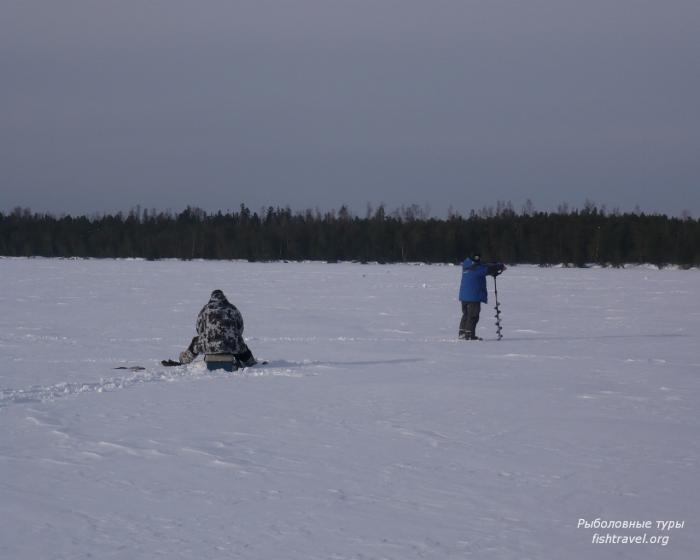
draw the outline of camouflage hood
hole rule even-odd
[[[196,326],[198,337],[197,349],[200,353],[211,354],[231,353],[236,355],[246,348],[242,335],[244,326],[241,314],[235,306],[229,302],[221,290],[213,290],[209,302],[203,307],[198,316]]]

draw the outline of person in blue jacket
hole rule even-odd
[[[474,251],[469,258],[465,259],[462,266],[462,275],[459,296],[462,308],[462,316],[459,327],[459,339],[468,340],[481,340],[476,334],[476,327],[479,319],[481,303],[487,303],[488,298],[486,280],[487,275],[497,276],[505,270],[505,266],[501,262],[491,263],[482,263],[480,253]]]

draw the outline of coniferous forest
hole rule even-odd
[[[631,263],[650,263],[660,266],[673,264],[687,267],[700,265],[700,221],[689,217],[678,218],[655,214],[609,212],[588,202],[583,209],[558,208],[557,212],[536,212],[529,202],[521,211],[515,211],[510,203],[500,203],[465,216],[451,212],[446,219],[429,217],[428,212],[416,205],[389,212],[382,206],[367,209],[363,216],[353,215],[345,206],[336,211],[323,212],[316,210],[294,212],[287,208],[274,208],[255,212],[243,205],[236,211],[210,213],[191,207],[176,213],[135,208],[127,213],[79,216],[41,214],[18,208],[6,214],[0,212],[0,256],[12,256],[177,259],[298,260],[457,263],[475,249],[479,249],[485,259],[497,259],[507,263],[566,264],[577,266],[596,264],[615,266]]]

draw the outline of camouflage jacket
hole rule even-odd
[[[242,336],[244,327],[242,315],[238,309],[228,301],[221,290],[215,290],[211,295],[210,301],[204,306],[197,317],[196,326],[197,335],[192,341],[188,349],[180,354],[180,362],[189,364],[199,353],[210,354],[239,354],[248,350]]]

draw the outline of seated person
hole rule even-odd
[[[197,336],[193,338],[188,348],[180,354],[180,363],[185,364],[192,362],[198,355],[203,353],[208,370],[221,369],[228,371],[233,371],[239,368],[252,366],[257,363],[242,336],[244,327],[241,313],[234,305],[229,302],[223,292],[217,289],[212,292],[209,302],[204,306],[197,317],[196,326]]]

